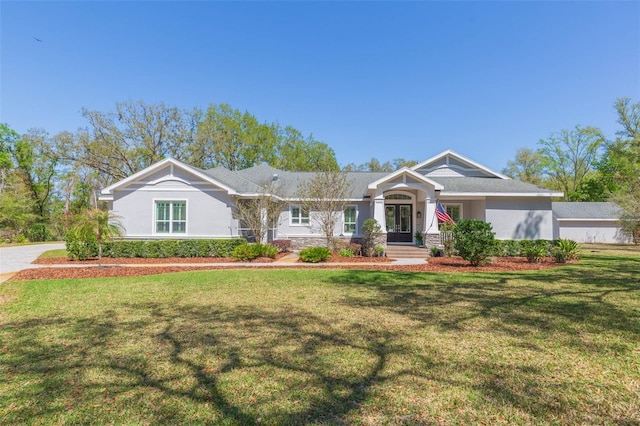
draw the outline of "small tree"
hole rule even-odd
[[[83,217],[82,216],[78,225],[75,229],[81,239],[89,240],[95,237],[98,247],[98,256],[99,266],[102,267],[102,245],[104,241],[108,241],[123,234],[124,230],[119,217],[110,212],[96,208],[87,211]]]
[[[274,227],[282,211],[287,203],[283,198],[279,196],[279,187],[276,182],[272,181],[263,185],[260,193],[253,198],[239,199],[234,210],[234,215],[241,223],[245,227],[250,230],[258,243],[262,242],[267,234],[269,229]]]
[[[328,249],[332,247],[333,236],[335,228],[347,204],[350,193],[350,183],[345,173],[328,171],[324,172],[316,173],[312,179],[300,183],[298,187],[298,192],[302,206],[310,212],[314,212],[314,217],[320,225],[321,229],[326,237],[327,245]]]
[[[459,255],[464,259],[470,261],[471,265],[476,266],[489,263],[495,251],[495,238],[491,224],[483,221],[472,219],[460,220],[453,229],[454,242],[454,246]]]
[[[382,229],[380,224],[373,218],[369,218],[364,221],[362,228],[362,251],[364,255],[368,257],[372,257],[374,253],[376,247],[379,243],[383,235]]]

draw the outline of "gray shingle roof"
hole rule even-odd
[[[263,187],[274,180],[274,175],[277,175],[277,180],[282,196],[296,198],[298,187],[300,183],[308,181],[313,178],[316,174],[315,172],[293,172],[276,169],[267,165],[260,165],[237,171],[231,171],[222,167],[214,168],[204,172],[224,184],[234,189],[240,193],[253,194],[261,192]],[[368,184],[389,174],[387,173],[347,172],[347,178],[351,185],[350,198],[361,198],[366,194]]]
[[[610,202],[552,202],[552,208],[554,216],[559,219],[591,219],[595,220],[600,219],[618,219],[621,213],[621,209],[617,204]]]
[[[471,177],[433,177],[432,179],[444,186],[443,194],[450,192],[475,193],[487,192],[494,193],[548,193],[550,194],[558,192],[516,180],[509,179]]]
[[[267,165],[259,165],[250,168],[234,172],[222,167],[214,168],[204,172],[210,176],[240,193],[251,194],[261,192],[263,186],[273,180],[276,174],[280,189],[283,196],[295,198],[297,194],[297,189],[300,183],[308,181],[315,176],[315,172],[292,172],[280,170]],[[471,177],[430,177],[430,179],[444,185],[443,195],[448,192],[463,193],[503,193],[546,194],[550,196],[557,192],[530,184],[510,179]],[[351,198],[362,198],[367,192],[368,185],[389,175],[385,172],[346,172],[348,180],[351,184]]]

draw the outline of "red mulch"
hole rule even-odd
[[[222,265],[216,267],[215,263],[231,263],[234,259],[224,258],[190,258],[144,259],[107,258],[103,259],[104,267],[98,268],[97,260],[81,261],[71,261],[65,258],[57,259],[40,259],[33,263],[44,265],[57,265],[61,264],[78,265],[87,265],[87,267],[50,267],[24,270],[17,273],[10,279],[14,281],[22,280],[81,278],[135,276],[161,274],[175,272],[202,270],[253,268],[261,267],[244,263],[232,266]],[[270,269],[275,268],[292,268],[355,269],[414,272],[452,272],[467,273],[474,272],[504,272],[548,269],[561,265],[548,258],[539,263],[532,264],[527,262],[526,258],[517,257],[497,258],[489,265],[474,267],[464,260],[458,257],[451,257],[429,258],[427,264],[417,265],[398,265],[384,264],[392,261],[392,259],[378,258],[365,258],[357,257],[351,258],[331,257],[332,265],[322,264],[310,264],[298,263],[286,265],[280,264],[266,265],[262,266]],[[252,263],[273,263],[272,259],[255,259]],[[153,266],[120,266],[128,264],[147,265]],[[177,265],[163,266],[165,264],[189,264],[184,266]],[[206,264],[201,266],[195,265],[199,263]]]

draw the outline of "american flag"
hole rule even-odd
[[[455,225],[454,221],[449,215],[446,211],[442,204],[438,201],[437,203],[436,210],[436,214],[437,218],[440,222],[451,223]]]

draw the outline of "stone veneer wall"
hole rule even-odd
[[[428,248],[434,247],[443,248],[443,247],[440,234],[423,234],[423,242],[425,247]]]
[[[310,247],[326,247],[327,242],[325,237],[291,237],[291,250],[299,250]],[[337,249],[349,247],[347,246],[352,243],[361,244],[362,242],[360,238],[341,237],[334,237],[334,244]],[[378,245],[386,246],[386,237],[384,243]]]
[[[293,237],[291,238],[287,238],[291,240],[291,250],[300,250],[309,247],[326,247],[327,242],[325,237]]]

